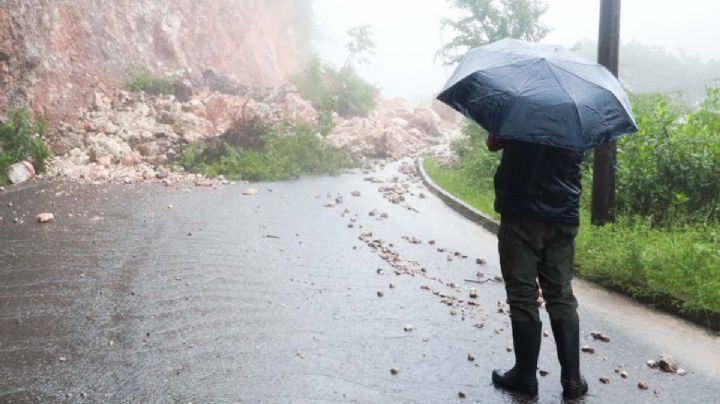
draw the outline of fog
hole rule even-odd
[[[341,65],[346,56],[345,45],[347,28],[363,24],[371,24],[377,46],[376,53],[369,64],[358,69],[365,78],[382,88],[384,95],[401,96],[426,104],[432,94],[438,91],[453,69],[434,60],[435,52],[452,36],[440,30],[441,19],[452,14],[448,0],[342,0],[315,0],[315,11],[318,30],[314,47],[322,58],[334,65]],[[720,3],[716,0],[687,0],[681,3],[669,0],[625,0],[623,4],[621,28],[621,38],[623,42],[633,41],[695,56],[701,60],[720,59],[720,48],[716,43],[720,28],[716,25],[720,12]],[[571,46],[579,41],[597,39],[600,0],[548,0],[549,8],[542,21],[553,30],[542,42]]]

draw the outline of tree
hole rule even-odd
[[[343,69],[351,67],[354,63],[363,64],[369,62],[369,56],[374,55],[376,45],[372,38],[371,25],[362,25],[348,29],[348,34],[352,40],[345,45],[349,53]]]
[[[437,52],[436,57],[442,59],[444,63],[450,65],[460,62],[467,50],[508,37],[530,41],[538,41],[545,37],[551,30],[539,20],[547,10],[549,6],[542,0],[449,0],[453,7],[463,12],[463,16],[458,20],[444,19],[442,23],[443,29],[449,29],[457,35]]]

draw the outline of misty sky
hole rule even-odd
[[[376,55],[368,66],[359,69],[362,75],[382,88],[385,95],[406,97],[418,101],[427,100],[429,95],[440,90],[446,78],[452,73],[452,69],[433,62],[434,54],[448,38],[444,38],[440,28],[440,20],[449,14],[449,2],[445,0],[314,0],[318,26],[322,31],[316,45],[322,57],[337,66],[341,65],[347,53],[343,47],[347,40],[346,32],[348,28],[363,24],[372,25],[377,47]],[[720,0],[624,0],[623,5],[622,28],[622,41],[634,41],[689,53],[704,59],[720,58],[720,47],[716,44],[720,33]],[[548,0],[550,7],[543,20],[553,30],[543,42],[570,46],[580,40],[597,38],[600,0]]]

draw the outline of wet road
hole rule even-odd
[[[369,175],[357,173],[334,178],[311,178],[289,183],[255,184],[257,196],[242,195],[248,184],[227,185],[219,189],[151,185],[83,187],[73,184],[48,184],[0,195],[0,384],[0,402],[115,402],[119,403],[212,402],[276,403],[373,402],[382,403],[517,402],[494,388],[489,381],[492,368],[511,365],[509,318],[497,303],[505,298],[502,284],[491,279],[499,273],[495,237],[452,211],[413,181],[406,201],[417,212],[389,202],[377,189],[384,185],[363,180]],[[601,291],[580,285],[583,343],[595,347],[595,354],[583,354],[583,368],[592,388],[586,403],[714,403],[720,398],[719,338]],[[559,373],[551,336],[544,339],[539,367],[550,374],[540,378],[540,403],[560,403]],[[663,351],[675,356],[689,373],[684,377],[659,373],[644,364]],[[58,221],[48,226],[34,223],[36,213],[53,211]],[[589,334],[596,329],[605,332],[612,342],[593,341]],[[369,174],[385,180],[399,173],[389,170]],[[478,290],[477,304],[468,304],[470,287]],[[635,387],[641,378],[650,382],[648,392]],[[340,205],[326,208],[339,194],[344,198]],[[624,380],[615,370],[626,370],[630,377]],[[600,384],[599,377],[610,378],[610,385]],[[377,207],[379,215],[372,217],[367,214]]]

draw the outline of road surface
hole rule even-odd
[[[494,388],[489,378],[493,368],[512,366],[511,337],[502,283],[494,279],[499,272],[495,237],[452,211],[420,185],[391,166],[374,172],[305,179],[296,182],[228,185],[216,189],[192,186],[130,185],[82,186],[70,183],[44,183],[0,196],[0,402],[208,403],[213,402],[274,403],[506,403],[523,402]],[[582,354],[582,364],[591,388],[585,403],[714,403],[720,399],[720,337],[579,282],[583,343],[594,347],[595,354]],[[540,379],[540,403],[560,403],[559,371],[551,335],[544,339],[539,368],[550,373]],[[688,373],[684,376],[660,373],[645,364],[664,352],[674,356]],[[378,187],[409,185],[405,203],[391,204]],[[40,212],[54,212],[57,222],[40,226],[33,218]],[[593,340],[589,332],[599,330],[611,338],[609,343]],[[649,391],[638,390],[638,381],[648,380]],[[398,175],[399,181],[378,183],[366,179],[390,180]],[[469,298],[470,288],[477,289],[478,299]],[[243,195],[252,186],[258,195]]]

